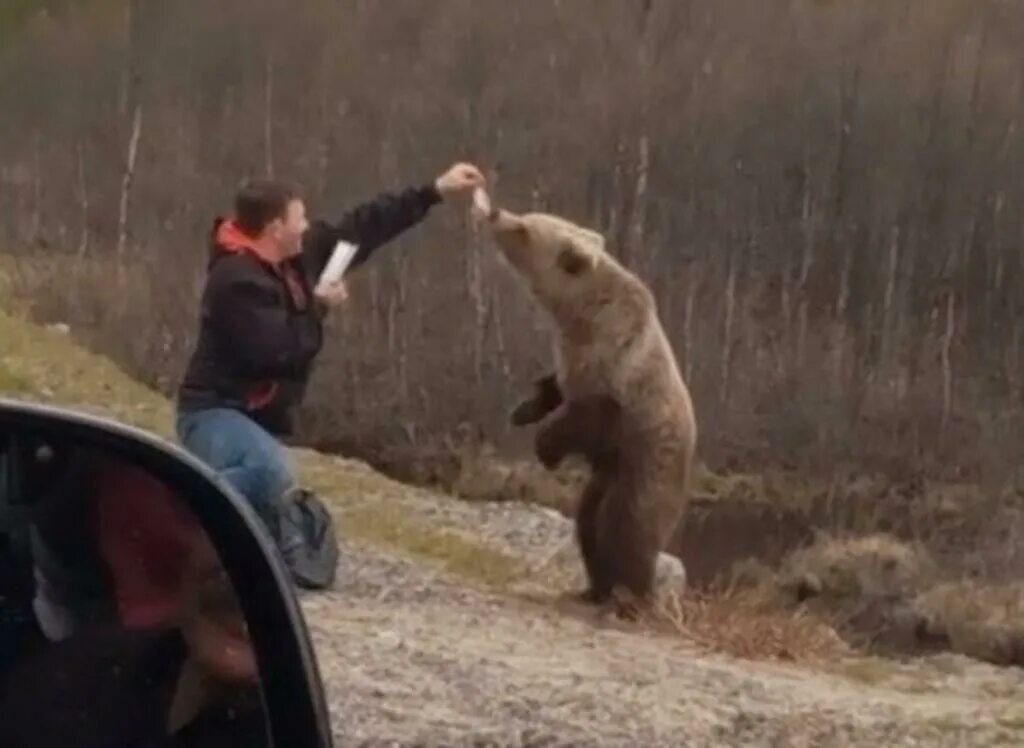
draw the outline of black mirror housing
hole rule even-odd
[[[146,432],[93,416],[57,408],[0,399],[0,452],[4,457],[0,495],[0,535],[19,524],[20,514],[31,509],[16,500],[28,483],[49,480],[46,471],[26,471],[25,452],[69,445],[106,454],[149,473],[181,497],[208,537],[234,589],[245,620],[258,669],[269,738],[273,745],[291,748],[324,748],[332,745],[329,716],[313,647],[288,571],[254,511],[232,488],[184,450]],[[25,542],[15,533],[8,533],[10,543]],[[43,459],[61,459],[60,448]],[[0,570],[0,595],[7,580]]]

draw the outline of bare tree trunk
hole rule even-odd
[[[991,222],[993,229],[993,235],[991,240],[985,244],[988,250],[987,264],[989,270],[987,302],[985,313],[986,318],[991,321],[993,317],[993,306],[996,301],[1003,293],[1003,284],[1005,276],[1005,248],[1001,226],[1001,219],[1007,197],[1002,189],[996,193],[993,203]]]
[[[969,116],[967,126],[966,140],[968,147],[973,146],[976,137],[980,96],[982,81],[982,72],[987,50],[992,12],[992,2],[985,2],[985,14],[979,38],[972,81],[971,91],[969,103]]]
[[[723,405],[727,402],[731,375],[731,366],[733,351],[733,334],[736,300],[737,264],[735,253],[730,258],[724,301],[723,346],[719,396],[719,402]]]
[[[622,260],[627,266],[635,265],[639,268],[639,255],[644,243],[646,223],[647,201],[650,161],[650,134],[649,130],[652,62],[651,18],[653,7],[653,0],[640,0],[639,32],[640,36],[637,54],[637,84],[640,88],[639,133],[637,139],[637,154],[630,220],[624,245],[622,249]]]
[[[941,430],[945,434],[951,416],[953,392],[953,375],[951,351],[955,333],[956,322],[955,291],[951,288],[947,295],[945,332],[943,338],[941,350],[941,363],[943,375],[943,404]]]
[[[650,160],[650,137],[645,131],[639,138],[636,171],[636,177],[630,226],[628,238],[623,254],[623,261],[628,265],[633,265],[639,267],[639,254],[643,247],[645,238],[648,186],[648,179]]]
[[[407,306],[408,290],[408,262],[404,257],[399,260],[397,290],[396,288],[398,323],[400,327],[400,333],[398,337],[397,363],[398,369],[399,395],[401,404],[407,403],[409,394],[408,355],[408,339],[409,323],[405,314]]]
[[[273,99],[274,65],[272,57],[268,50],[265,62],[264,109],[264,128],[265,170],[268,177],[273,179],[274,173],[273,122]]]
[[[80,263],[88,251],[90,237],[89,230],[89,196],[85,173],[84,152],[83,144],[80,140],[77,145],[77,187],[79,202],[81,210],[81,228],[79,241],[76,252],[76,258]]]
[[[847,199],[848,177],[847,165],[853,128],[852,122],[859,97],[861,74],[860,60],[849,75],[844,69],[839,86],[839,109],[837,121],[837,152],[833,177],[831,215],[828,222],[828,235],[827,246],[834,247],[838,245],[839,231],[842,225]],[[834,340],[835,364],[833,385],[837,397],[841,399],[844,394],[844,377],[846,350],[849,346],[849,324],[846,316],[850,295],[850,284],[853,258],[849,240],[845,237],[840,237],[847,245],[845,252],[835,310],[835,335]]]
[[[32,216],[30,232],[30,244],[35,245],[41,236],[42,226],[42,179],[40,157],[40,138],[37,130],[33,137],[33,151],[32,158],[33,162],[32,181]]]
[[[699,273],[691,268],[687,284],[684,318],[682,336],[683,340],[684,378],[688,382],[692,381],[693,371],[693,353],[695,349],[693,337],[693,323],[695,314],[696,302],[700,285]]]
[[[350,419],[355,419],[359,406],[363,399],[362,392],[362,385],[359,373],[360,369],[358,365],[360,358],[349,353],[343,357],[340,365],[343,369],[342,375],[347,385],[343,391],[345,395],[345,416]],[[365,309],[361,299],[355,298],[349,300],[351,307],[336,317],[340,324],[342,338],[347,341],[351,341],[348,347],[351,351],[359,337],[360,321],[369,316],[372,321],[372,309]]]
[[[382,319],[384,315],[381,308],[380,291],[380,272],[378,267],[369,268],[369,281],[370,313],[374,323],[374,331],[378,335],[382,327]]]
[[[385,318],[386,343],[388,356],[388,361],[394,361],[396,357],[397,332],[396,327],[396,318],[398,302],[397,295],[393,293],[389,297],[386,307]]]
[[[892,345],[894,307],[896,295],[897,276],[899,264],[900,230],[899,226],[894,226],[890,233],[889,255],[883,304],[882,332],[880,365],[887,384],[893,381],[896,374],[896,367],[892,361],[893,343]]]
[[[619,243],[622,231],[622,204],[621,195],[624,178],[623,173],[624,148],[621,138],[616,138],[611,184],[611,196],[609,200],[608,223],[607,235],[612,242]],[[621,254],[623,250],[621,242],[617,248]],[[624,261],[627,259],[620,255]]]
[[[81,210],[81,230],[78,245],[76,250],[74,270],[72,274],[72,293],[75,298],[75,308],[79,308],[79,293],[81,285],[81,270],[89,245],[89,197],[85,174],[84,155],[84,146],[80,140],[77,145],[77,189],[79,202]]]
[[[129,204],[132,184],[134,176],[139,143],[142,130],[142,106],[140,101],[135,106],[132,122],[131,134],[128,145],[124,170],[122,176],[119,210],[116,256],[120,268],[123,269],[124,259],[128,238]]]
[[[468,233],[469,249],[466,267],[466,286],[474,312],[472,355],[474,379],[477,394],[481,394],[484,384],[484,372],[485,348],[489,309],[486,297],[482,255],[484,238],[481,233],[480,228],[474,221],[468,221]],[[492,172],[489,176],[490,188],[493,192],[497,188],[498,173]],[[538,196],[535,189],[533,197],[534,204],[538,203]]]
[[[129,54],[128,61],[122,71],[118,95],[118,107],[119,119],[126,120],[132,111],[133,102],[131,98],[134,85],[133,77],[136,69],[135,65],[137,61],[135,39],[137,38],[140,6],[140,0],[131,0],[124,6],[125,16],[125,31],[129,46]]]
[[[329,129],[325,124],[318,149],[317,168],[317,174],[318,196],[321,201],[324,199],[327,189],[331,154],[331,137]]]
[[[506,342],[501,303],[491,303],[491,310],[495,333],[496,352],[502,377],[502,392],[506,391],[513,385],[511,365]]]
[[[123,281],[124,261],[128,240],[128,229],[130,198],[143,122],[143,109],[141,95],[142,13],[143,0],[131,0],[128,6],[128,56],[125,70],[124,89],[124,113],[131,115],[130,133],[126,148],[127,152],[122,173],[120,197],[119,202],[116,253],[119,281]]]
[[[798,310],[796,352],[794,359],[797,372],[802,372],[806,351],[806,343],[808,331],[808,281],[814,258],[814,238],[812,184],[809,177],[805,185],[802,208],[802,229],[804,237],[800,271],[798,282],[799,304]]]
[[[848,308],[850,295],[850,279],[852,264],[852,252],[848,249],[845,254],[835,306],[834,319],[835,330],[833,342],[834,361],[833,380],[833,388],[837,398],[842,398],[844,391],[844,373],[846,369],[846,355],[849,344],[849,335],[850,331],[846,314]]]
[[[470,244],[467,266],[467,287],[474,312],[473,342],[472,353],[474,380],[478,393],[483,385],[483,375],[484,349],[487,315],[487,303],[484,295],[482,266],[481,261],[481,242],[477,230],[473,229],[469,238]]]
[[[1012,316],[1014,320],[1010,335],[1010,344],[1007,348],[1004,358],[1005,375],[1008,384],[1011,406],[1018,408],[1023,405],[1022,398],[1024,391],[1024,379],[1021,375],[1023,331],[1017,320],[1017,313]]]

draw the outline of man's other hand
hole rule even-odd
[[[435,186],[443,197],[458,193],[470,191],[478,186],[483,186],[485,182],[483,175],[475,165],[464,163],[457,163],[435,180]]]
[[[342,280],[332,284],[326,284],[318,286],[314,291],[314,295],[317,300],[329,308],[335,307],[345,302],[348,298],[347,288]]]

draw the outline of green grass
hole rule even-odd
[[[341,531],[345,536],[357,538],[376,546],[401,549],[406,556],[436,564],[449,573],[489,588],[500,589],[519,576],[523,569],[519,560],[470,538],[452,528],[442,527],[416,518],[408,497],[423,490],[403,485],[373,471],[364,465],[337,458],[329,457],[302,449],[296,453],[299,470],[305,484],[323,495],[340,517]]]
[[[0,353],[0,396],[65,406],[116,419],[167,437],[172,433],[171,405],[158,393],[136,382],[110,360],[88,352],[75,345],[69,336],[34,325],[17,315],[0,312],[0,338],[3,347]]]
[[[15,396],[27,394],[31,392],[31,384],[28,380],[9,369],[4,361],[0,360],[0,394],[7,396]]]
[[[461,578],[474,581],[487,588],[504,589],[522,573],[523,569],[519,561],[499,551],[476,543],[457,532],[411,520],[399,506],[363,506],[343,512],[343,531],[370,542],[388,547],[400,548],[411,557],[437,564],[446,571]]]

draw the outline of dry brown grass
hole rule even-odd
[[[571,511],[589,474],[589,469],[581,460],[570,458],[559,470],[549,471],[533,458],[516,459],[500,454],[492,445],[471,443],[454,447],[442,457],[435,457],[452,463],[448,478],[441,487],[466,500],[517,501],[539,504],[565,512]],[[739,502],[769,501],[776,505],[796,505],[803,509],[808,508],[815,489],[814,484],[798,481],[795,477],[780,473],[757,475],[734,473],[719,475],[710,471],[703,465],[698,465],[695,473],[693,494],[711,500],[727,500]],[[439,471],[420,470],[423,475],[437,475]]]
[[[999,665],[1024,665],[1024,583],[995,584],[978,579],[949,580],[923,548],[881,534],[856,538],[822,538],[811,547],[792,553],[773,582],[781,600],[800,603],[831,621],[850,641],[909,651],[940,648]],[[753,571],[747,574],[754,588],[764,590],[772,583],[770,570]]]
[[[757,590],[729,590],[716,593],[691,593],[684,597],[671,596],[660,604],[650,624],[662,630],[669,629],[706,650],[743,659],[811,663],[823,662],[846,654],[851,650],[833,628],[808,611],[787,609],[779,605],[773,597]]]
[[[821,537],[812,545],[794,552],[784,562],[774,581],[774,589],[788,607],[810,610],[824,620],[828,620],[852,646],[880,651],[916,652],[943,646],[940,639],[922,636],[920,615],[915,611],[913,600],[941,577],[938,566],[923,547],[902,542],[888,535],[877,534],[850,538]]]
[[[948,637],[950,646],[954,651],[999,665],[1013,665],[1024,666],[1024,583],[994,585],[968,580],[938,584],[920,595],[913,603],[933,635]]]
[[[465,448],[457,452],[458,472],[450,486],[443,487],[461,498],[469,500],[504,501],[515,501],[543,505],[565,513],[572,510],[589,472],[577,462],[570,463],[556,471],[549,471],[533,459],[514,460],[498,455],[492,447],[486,446]]]
[[[856,600],[866,597],[905,598],[913,596],[935,578],[938,568],[923,547],[904,543],[889,535],[878,534],[851,538],[835,538],[823,536],[810,546],[796,551],[786,559],[780,573],[780,587],[802,599],[811,597],[835,600]]]

